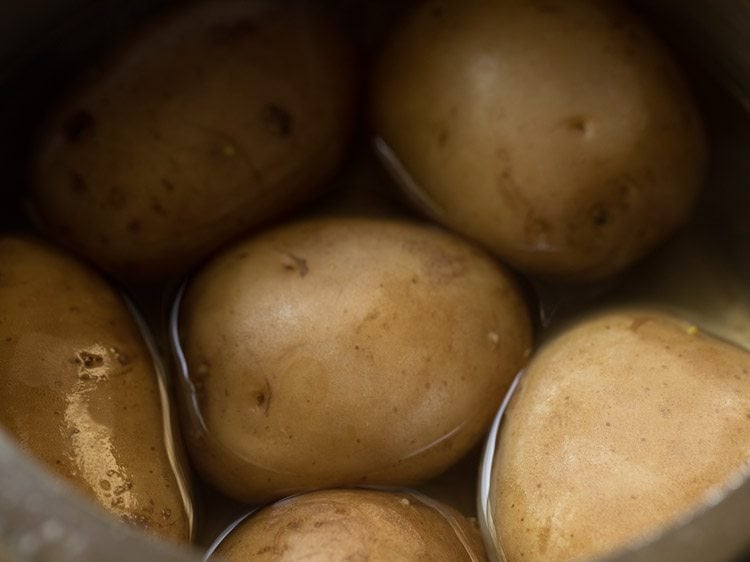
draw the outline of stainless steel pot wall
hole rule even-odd
[[[112,0],[30,0],[26,2],[4,2],[0,9],[0,162],[5,178],[1,190],[9,198],[20,197],[23,159],[37,115],[34,109],[52,92],[59,89],[98,45],[165,1],[131,2]],[[0,562],[94,562],[105,561],[198,562],[201,557],[154,541],[107,518],[52,477],[16,449],[4,433],[0,432]],[[707,78],[719,83],[750,112],[750,4],[724,0],[653,0],[640,2],[642,8],[650,12],[674,44],[690,58],[697,60]],[[636,549],[610,556],[605,562],[645,562],[736,561],[750,550],[750,481],[738,482],[729,496]],[[741,163],[750,160],[750,120],[738,119],[735,126],[744,130],[735,134],[735,147],[729,147],[736,165],[730,168],[733,174],[745,174],[729,182],[738,185],[750,182],[750,166]],[[750,280],[750,227],[741,211],[736,224],[729,229],[739,242],[734,255],[737,271]],[[13,227],[22,223],[15,204],[0,206],[0,224]],[[745,190],[734,204],[741,210],[750,208],[750,190]]]

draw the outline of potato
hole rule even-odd
[[[0,425],[16,439],[19,446],[116,517],[162,537],[187,542],[191,533],[191,509],[181,472],[175,472],[175,454],[164,411],[168,406],[161,395],[152,357],[124,301],[102,279],[67,256],[34,240],[6,235],[0,239]]]
[[[189,378],[185,424],[189,451],[198,470],[225,494],[246,502],[259,502],[309,488],[363,483],[408,485],[438,474],[465,454],[481,437],[531,345],[530,320],[521,293],[507,272],[487,255],[454,236],[434,227],[385,219],[321,218],[288,224],[242,242],[213,260],[188,284],[180,309],[179,338]]]
[[[707,148],[701,120],[680,71],[661,43],[633,16],[615,2],[588,0],[523,1],[519,0],[437,0],[424,2],[396,31],[384,51],[373,78],[372,117],[384,159],[419,206],[445,225],[478,241],[517,268],[534,275],[560,281],[592,281],[614,275],[655,247],[687,219],[705,174]]]
[[[528,366],[505,414],[493,469],[491,501],[497,536],[508,562],[531,561],[557,562],[584,559],[609,552],[664,528],[716,498],[731,479],[750,469],[750,353],[703,333],[694,326],[665,313],[647,309],[621,309],[579,322],[542,347]]]
[[[183,271],[238,234],[268,221],[315,195],[335,171],[346,149],[354,115],[354,62],[351,46],[314,11],[291,7],[288,3],[221,0],[183,5],[148,25],[113,53],[64,100],[43,130],[33,165],[32,209],[39,222],[73,249],[123,278],[145,282]]]
[[[214,554],[229,562],[276,562],[305,560],[327,562],[363,561],[376,562],[479,562],[487,560],[476,523],[467,519],[451,508],[424,496],[402,491],[385,491],[361,489],[319,491],[283,500],[252,515],[235,529],[220,543]]]

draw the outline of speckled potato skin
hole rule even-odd
[[[503,420],[493,479],[494,522],[507,562],[563,562],[593,558],[666,526],[695,509],[731,479],[750,468],[750,353],[698,331],[694,326],[659,311],[633,309],[602,314],[576,324],[542,347],[527,367]]]
[[[304,489],[362,483],[408,485],[440,473],[466,453],[481,438],[512,379],[523,364],[532,340],[527,307],[514,281],[502,267],[483,252],[437,227],[391,220],[331,218],[291,223],[240,243],[208,264],[187,287],[180,318],[180,336],[200,417],[186,415],[186,434],[193,463],[212,484],[236,499],[251,503],[276,498]]]
[[[393,492],[358,489],[320,491],[285,499],[253,515],[230,534],[217,548],[216,554],[229,562],[295,562],[302,560],[313,562],[335,562],[358,561],[381,562],[484,562],[486,558],[476,522],[468,519],[449,507],[426,497],[405,492]]]
[[[189,517],[167,454],[162,408],[152,358],[124,302],[100,277],[64,254],[30,239],[7,236],[0,237],[0,424],[22,448],[118,518],[164,538],[182,542],[190,539]]]
[[[334,28],[315,13],[272,2],[223,0],[190,3],[150,23],[113,53],[70,93],[48,122],[40,138],[33,166],[32,212],[39,223],[74,250],[123,278],[146,281],[180,273],[238,234],[275,218],[319,193],[344,156],[352,126],[355,101],[354,59],[352,49]]]
[[[655,247],[687,220],[705,175],[707,148],[701,119],[678,67],[655,36],[617,2],[584,0],[435,0],[425,2],[395,30],[381,57],[372,81],[372,117],[376,133],[389,145],[413,182],[407,190],[421,208],[444,224],[482,243],[508,263],[535,276],[567,281],[591,281],[614,275]]]

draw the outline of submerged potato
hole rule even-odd
[[[466,453],[482,435],[516,372],[523,364],[531,342],[529,314],[515,283],[499,264],[461,239],[434,227],[387,220],[329,218],[288,224],[241,243],[209,263],[188,286],[180,309],[179,332],[189,377],[187,438],[194,463],[208,480],[232,497],[250,502],[279,497],[301,489],[357,483],[409,484],[438,474]]]
[[[353,57],[350,47],[334,28],[313,11],[270,2],[221,0],[188,3],[149,24],[108,58],[66,98],[53,115],[40,138],[33,169],[33,211],[39,221],[58,238],[99,265],[128,279],[147,280],[179,273],[243,231],[269,221],[319,192],[344,155],[353,121],[354,103]]]
[[[698,331],[694,326],[662,313],[646,310],[632,310],[603,314],[573,326],[543,347],[529,364],[504,416],[494,469],[491,498],[497,536],[508,562],[559,562],[592,558],[659,530],[698,507],[732,478],[750,467],[750,353]]]
[[[102,279],[70,258],[36,241],[7,236],[0,238],[0,423],[22,448],[118,518],[168,539],[186,542],[190,536],[190,522],[186,504],[169,458],[163,409],[152,357],[125,303]]]
[[[365,561],[374,562],[479,562],[487,560],[476,524],[449,507],[426,497],[406,492],[354,489],[320,491],[285,499],[254,514],[229,534],[216,550],[216,555],[229,562],[296,562],[302,560],[326,562]]]
[[[653,34],[621,5],[608,1],[586,0],[429,0],[402,22],[384,51],[373,78],[372,109],[375,130],[392,152],[385,150],[386,160],[415,200],[437,220],[477,240],[517,268],[535,275],[573,281],[589,281],[613,275],[652,249],[687,219],[705,172],[707,151],[701,121],[678,67]]]

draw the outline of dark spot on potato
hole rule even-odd
[[[88,188],[87,184],[85,180],[81,174],[75,171],[70,171],[70,186],[72,191],[77,194],[84,194],[88,192]]]
[[[13,340],[13,338],[11,337],[6,337],[4,341],[7,343],[11,343]]]
[[[588,121],[585,117],[581,116],[572,116],[564,120],[563,124],[566,129],[572,132],[583,135],[585,136],[589,131],[590,127]]]
[[[79,110],[66,119],[63,124],[63,130],[65,138],[72,144],[77,144],[83,141],[92,134],[95,123],[93,116],[88,112],[84,110]]]
[[[101,355],[95,354],[85,351],[80,351],[74,360],[77,364],[81,364],[85,368],[95,368],[100,366],[104,364],[104,359]]]
[[[305,259],[290,253],[285,253],[283,262],[282,263],[283,268],[288,271],[297,271],[300,278],[304,278],[309,272],[309,268]]]
[[[165,191],[170,192],[174,192],[175,188],[174,184],[167,179],[166,178],[162,178],[161,180],[161,184]]]
[[[450,137],[450,135],[448,131],[444,129],[439,132],[439,133],[437,137],[437,142],[439,147],[441,148],[445,147]]]
[[[141,228],[141,223],[138,219],[133,219],[127,224],[127,228],[129,232],[133,233],[137,233],[140,232]]]
[[[284,137],[288,137],[291,133],[293,129],[293,118],[284,108],[277,104],[273,103],[269,103],[262,108],[261,115],[262,122],[271,133],[277,136]]]
[[[524,240],[529,244],[546,244],[548,240],[551,228],[548,222],[541,218],[537,217],[530,213],[527,213],[524,225]]]
[[[150,207],[153,212],[161,216],[166,216],[167,212],[161,203],[157,198],[152,198],[150,203]]]
[[[595,205],[590,212],[590,218],[593,225],[597,227],[601,227],[606,225],[609,221],[609,216],[607,212],[603,207],[599,205]]]

